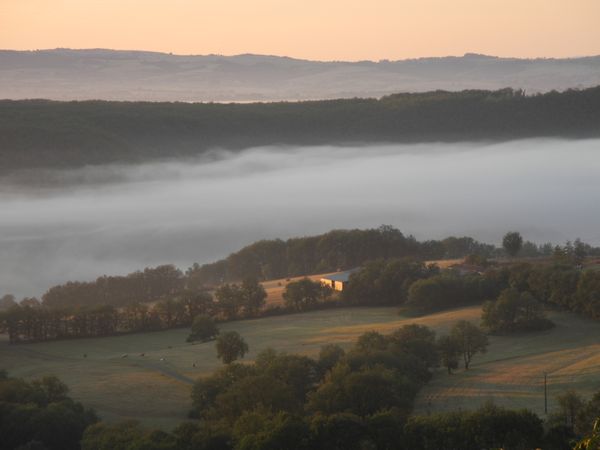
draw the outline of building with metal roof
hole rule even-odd
[[[350,275],[360,270],[360,268],[355,268],[349,270],[328,275],[320,278],[320,283],[325,286],[328,286],[337,291],[343,291],[343,290],[349,281]]]

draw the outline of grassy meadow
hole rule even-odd
[[[212,342],[191,344],[185,342],[189,329],[176,329],[165,331],[96,338],[47,342],[34,344],[8,345],[4,339],[0,344],[0,368],[6,368],[12,376],[32,378],[48,374],[58,375],[70,388],[72,396],[87,405],[95,408],[103,418],[110,420],[133,418],[150,425],[168,428],[184,420],[190,407],[190,387],[194,379],[221,366]],[[225,323],[220,326],[222,331],[237,330],[247,341],[251,350],[245,359],[251,359],[261,350],[270,347],[289,352],[316,354],[321,345],[332,340],[348,344],[365,329],[392,328],[391,324],[401,321],[396,308],[345,308]]]
[[[420,392],[416,405],[416,412],[423,413],[474,408],[492,399],[498,405],[514,409],[527,408],[544,417],[544,373],[547,373],[548,393],[548,409],[550,413],[556,406],[556,396],[571,388],[587,398],[600,389],[600,323],[570,313],[550,312],[548,316],[557,325],[553,329],[540,332],[491,337],[488,354],[476,356],[471,369],[467,372],[461,369],[451,376],[441,369],[435,374],[433,380]]]
[[[185,419],[190,405],[190,390],[193,380],[218,368],[221,364],[216,358],[214,343],[186,344],[187,328],[157,332],[108,337],[9,346],[5,341],[0,342],[0,368],[6,368],[10,375],[31,378],[54,373],[68,384],[74,398],[96,409],[105,420],[136,419],[147,425],[170,428]],[[416,405],[417,412],[475,407],[491,398],[499,404],[514,407],[526,407],[543,414],[543,372],[548,372],[550,397],[569,387],[588,394],[600,389],[600,324],[571,314],[552,313],[551,317],[557,324],[556,328],[544,332],[508,337],[492,337],[489,353],[476,357],[471,370],[448,375],[441,369],[436,372],[431,383],[422,390]],[[480,307],[468,307],[416,318],[398,316],[397,308],[344,308],[226,323],[221,326],[222,331],[237,330],[247,341],[251,350],[245,359],[250,360],[260,351],[269,347],[288,352],[316,355],[321,345],[334,342],[345,346],[351,344],[364,331],[375,330],[386,333],[408,323],[419,323],[432,327],[439,333],[445,333],[456,320],[464,319],[479,322]]]

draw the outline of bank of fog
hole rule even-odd
[[[9,292],[21,296],[40,295],[53,284],[75,279],[92,279],[103,274],[121,274],[154,265],[172,262],[184,269],[194,262],[210,262],[258,239],[307,235],[338,228],[360,228],[391,224],[420,239],[444,237],[450,235],[465,235],[496,244],[507,229],[519,229],[528,240],[561,242],[578,237],[592,244],[600,245],[600,157],[598,140],[525,140],[498,144],[478,143],[391,145],[367,145],[358,147],[254,148],[240,153],[214,152],[210,156],[191,161],[154,163],[135,166],[99,167],[51,174],[52,186],[33,188],[5,182],[0,187],[0,295]]]

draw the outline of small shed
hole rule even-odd
[[[343,291],[347,284],[350,278],[350,274],[357,272],[361,268],[355,268],[346,271],[335,273],[330,275],[324,276],[320,279],[320,283],[325,286],[331,287],[334,291]]]

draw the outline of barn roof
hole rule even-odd
[[[353,268],[353,269],[325,276],[324,276],[320,279],[323,279],[333,281],[338,281],[347,282],[349,279],[351,274],[356,272],[361,269],[359,268]]]

